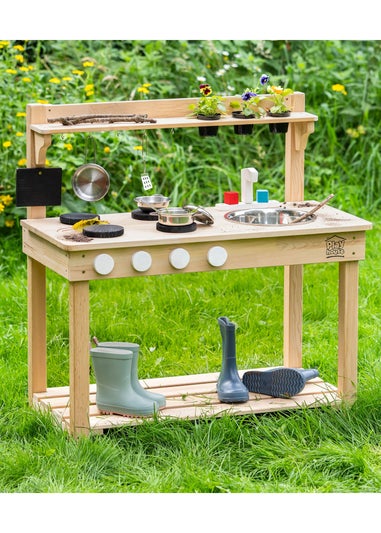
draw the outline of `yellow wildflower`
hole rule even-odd
[[[65,76],[61,79],[64,81],[71,81],[72,79],[73,78],[69,76]]]
[[[10,42],[11,41],[4,40],[0,40],[0,48],[3,48],[9,46]]]
[[[28,70],[34,70],[34,66],[32,65],[28,65],[27,69],[28,67]]]
[[[26,116],[26,112],[17,112],[16,117],[24,117]]]
[[[24,133],[22,132],[17,131],[15,135],[18,137],[23,137],[24,135]]]
[[[12,145],[11,141],[7,140],[9,141],[5,141],[3,142],[3,146],[4,148],[8,148]]]
[[[0,202],[4,204],[4,206],[10,206],[13,201],[13,200],[12,196],[8,195],[0,195]]]
[[[30,69],[26,66],[23,66],[19,67],[19,70],[23,72],[28,72],[29,70]]]
[[[22,81],[26,83],[30,83],[32,81],[31,78],[27,77],[23,77],[22,80]]]
[[[19,51],[21,52],[25,50],[23,46],[21,45],[14,45],[13,47],[14,49]]]
[[[147,94],[149,93],[149,89],[148,88],[144,86],[141,86],[136,90],[140,93]]]
[[[87,84],[84,88],[85,92],[93,91],[94,87],[94,84]]]
[[[39,100],[38,98],[37,103],[42,104],[48,104],[49,102],[48,100],[40,99]]]
[[[14,225],[14,220],[8,219],[6,220],[5,221],[5,226],[9,228],[12,228]]]
[[[6,73],[11,74],[17,74],[17,71],[14,69],[6,69]]]
[[[5,210],[5,206],[1,203],[0,204],[0,214]]]
[[[283,90],[284,89],[280,86],[271,86],[271,91],[276,94],[282,94]]]
[[[16,60],[20,63],[23,63],[24,62],[24,58],[23,55],[19,54],[16,54],[15,56]]]
[[[76,69],[72,70],[72,73],[76,75],[83,75],[84,73],[84,71]]]
[[[65,148],[69,151],[73,150],[73,147],[71,143],[64,143],[64,148]]]
[[[54,78],[49,79],[49,83],[56,84],[60,84],[61,82],[62,81],[58,78],[56,77],[52,77]]]
[[[87,68],[85,67],[92,67],[94,66],[94,62],[90,61],[85,61],[82,63],[83,67]]]
[[[138,146],[134,146],[134,150],[143,150],[143,146],[141,145],[136,145]]]
[[[347,95],[347,92],[344,85],[340,84],[335,84],[331,87],[333,91],[342,93],[343,95]]]
[[[104,148],[104,153],[108,153],[106,154],[110,153],[111,149],[110,151],[110,147],[106,146]]]
[[[21,166],[25,166],[27,162],[25,158],[21,158],[23,159],[18,160],[18,166],[21,167]]]

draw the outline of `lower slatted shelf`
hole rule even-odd
[[[165,418],[196,419],[207,417],[217,417],[225,414],[236,415],[243,415],[278,411],[308,407],[317,407],[329,404],[336,404],[341,401],[336,387],[323,381],[320,377],[307,381],[301,393],[289,399],[277,398],[250,392],[249,402],[234,404],[221,403],[218,399],[216,385],[219,373],[213,373],[148,379],[140,381],[141,385],[149,390],[162,394],[166,397],[166,406],[157,413],[157,418],[161,419]],[[35,393],[33,397],[35,407],[41,409],[50,411],[62,428],[68,431],[70,426],[70,391],[69,386],[50,388],[45,392]],[[106,429],[129,425],[136,425],[142,422],[143,417],[128,417],[117,415],[102,415],[96,407],[96,384],[91,384],[89,392],[89,421],[90,431],[101,433]],[[242,376],[246,370],[242,370],[238,372]]]

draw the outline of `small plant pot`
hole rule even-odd
[[[216,136],[218,132],[218,126],[200,126],[199,129],[199,135],[203,137],[210,136]],[[220,114],[212,115],[208,115],[198,114],[196,119],[208,121],[212,121],[219,120],[221,116]]]
[[[234,133],[238,134],[239,135],[247,135],[252,133],[254,125],[252,124],[237,124],[239,125],[234,125]],[[248,119],[255,118],[254,115],[245,115],[240,111],[233,111],[232,114],[233,118],[238,118],[243,120]]]
[[[271,133],[287,133],[288,129],[288,123],[273,123],[268,125]],[[289,117],[290,115],[290,111],[286,111],[288,112],[280,113],[274,113],[268,112],[267,115],[273,117]]]

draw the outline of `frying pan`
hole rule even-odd
[[[75,193],[80,199],[91,202],[102,199],[108,192],[110,184],[110,178],[108,172],[101,166],[95,163],[86,163],[80,166],[75,172],[72,178],[72,186]],[[94,156],[95,154],[95,140],[94,142]]]

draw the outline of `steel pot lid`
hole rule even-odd
[[[83,200],[88,201],[96,201],[102,199],[108,192],[110,184],[110,179],[109,175],[105,169],[99,165],[94,163],[88,163],[79,167],[75,172],[72,179],[72,183],[73,189],[76,195]]]
[[[200,222],[204,224],[208,224],[210,225],[214,223],[214,219],[212,215],[206,210],[203,208],[199,206],[195,206],[190,204],[184,205],[184,209],[191,211],[194,220]]]

